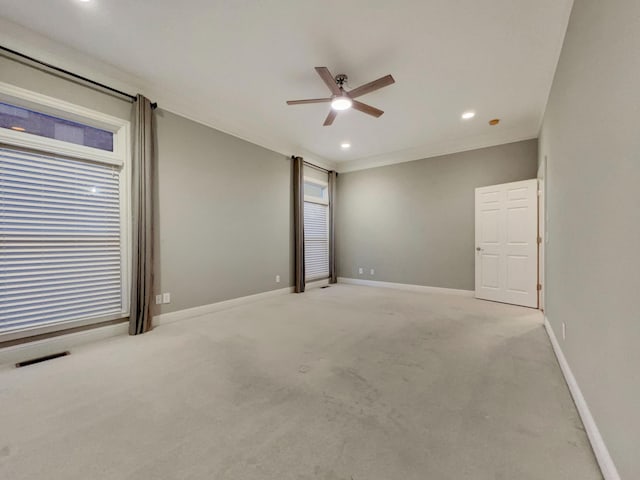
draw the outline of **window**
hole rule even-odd
[[[329,226],[328,187],[327,183],[315,179],[305,178],[304,185],[304,231],[305,253],[305,280],[310,281],[328,278],[329,274]]]
[[[26,133],[86,146],[108,151],[113,151],[113,133],[108,131],[34,111],[24,108],[0,102],[0,127]]]
[[[17,89],[0,83],[0,183],[0,341],[124,317],[128,315],[129,230],[128,149],[124,148],[128,139],[128,122],[26,91],[26,102],[42,101],[43,108],[57,108],[56,115],[39,117],[38,109],[29,110],[5,101],[7,89],[13,96],[11,100],[21,102],[15,95]],[[23,123],[25,131],[6,128],[6,121],[15,122],[17,112],[32,121]],[[78,122],[78,112],[84,116],[86,124]],[[67,122],[66,116],[74,117]]]
[[[319,180],[315,179],[305,178],[304,183],[304,191],[305,201],[328,204],[328,184]]]

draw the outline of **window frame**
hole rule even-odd
[[[121,312],[114,314],[59,322],[53,324],[0,333],[0,342],[2,342],[114,320],[126,318],[130,316],[130,291],[132,243],[131,228],[131,122],[123,119],[5,83],[0,81],[0,101],[105,130],[112,132],[114,148],[112,152],[4,128],[0,128],[0,145],[7,147],[72,158],[80,161],[97,163],[119,167],[121,262]]]
[[[329,246],[329,222],[330,224],[329,215],[330,215],[329,208],[330,199],[329,196],[328,181],[321,180],[313,177],[303,176],[303,186],[308,183],[322,188],[323,194],[322,198],[317,196],[309,195],[304,195],[304,199],[303,203],[312,203],[321,205],[327,208],[326,217],[327,249]],[[330,268],[328,268],[327,275],[322,274],[322,276],[311,276],[307,278],[307,272],[305,272],[305,281],[310,282],[322,280],[329,277]],[[329,263],[327,260],[327,267],[329,267]],[[304,242],[308,241],[305,237]]]
[[[8,129],[0,128],[0,142],[8,145],[28,148],[81,159],[121,166],[125,165],[130,155],[130,122],[116,117],[37,93],[9,84],[0,82],[0,101],[17,106],[105,130],[113,133],[113,152],[95,148]]]
[[[307,202],[316,203],[329,206],[329,201],[328,182],[318,179],[312,177],[304,176],[303,181],[303,189],[305,184],[309,183],[323,188],[323,197],[321,198],[316,196],[308,195],[304,194],[304,201]]]

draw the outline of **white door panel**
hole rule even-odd
[[[476,188],[476,294],[477,298],[537,308],[537,179],[478,188]]]

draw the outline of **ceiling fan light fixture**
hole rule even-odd
[[[331,104],[331,108],[335,110],[340,111],[346,110],[352,107],[353,103],[351,99],[345,95],[337,96],[332,100]]]

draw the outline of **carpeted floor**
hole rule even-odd
[[[71,356],[20,369],[0,369],[0,478],[8,480],[38,479],[55,480],[149,479],[317,480],[588,480],[601,478],[581,423],[550,346],[537,311],[469,298],[340,285],[296,295],[283,295],[186,321],[162,326],[143,336],[117,338],[75,349]]]

